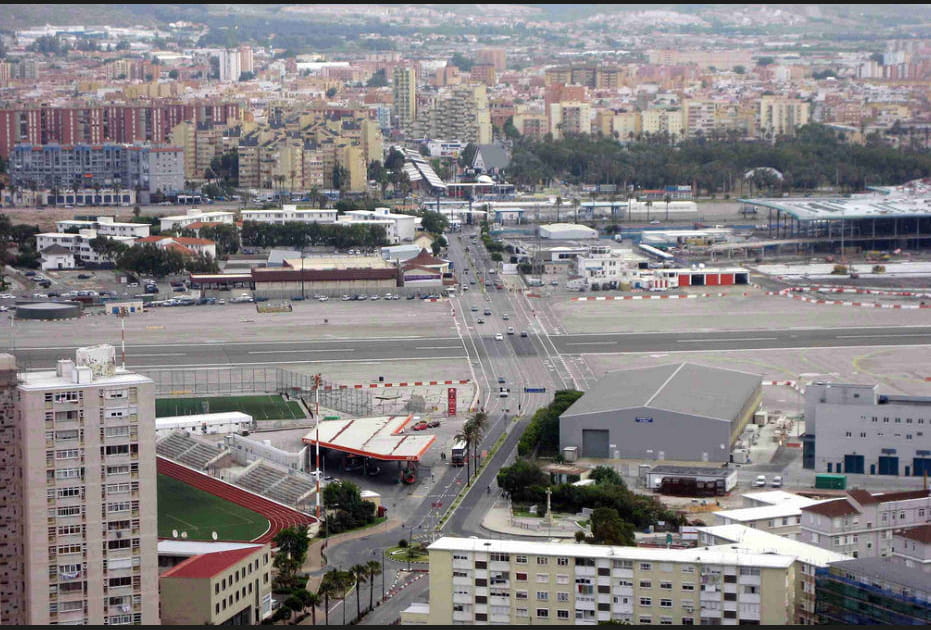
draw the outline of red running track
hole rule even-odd
[[[269,520],[270,526],[268,532],[250,542],[262,543],[270,542],[279,531],[292,526],[309,525],[316,522],[315,518],[267,499],[243,489],[181,465],[161,457],[157,457],[157,472],[163,474],[258,513]]]

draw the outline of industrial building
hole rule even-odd
[[[539,225],[538,230],[540,238],[547,239],[570,240],[598,239],[598,231],[594,229],[580,224],[560,223],[553,223],[555,224]]]
[[[863,385],[828,383],[808,383],[805,392],[805,410],[806,432],[802,437],[803,447],[803,466],[818,472],[902,476],[921,476],[931,471],[931,397],[910,396],[893,394],[878,394],[878,385]]]
[[[827,567],[816,570],[816,601],[819,624],[853,625],[913,625],[928,626],[931,622],[931,581],[928,574],[917,568],[903,566],[885,558],[861,558],[832,563]]]
[[[560,448],[580,447],[579,456],[589,458],[621,458],[725,463],[729,461],[731,448],[761,403],[762,391],[760,375],[681,362],[641,369],[614,371],[604,376],[559,417]]]
[[[733,468],[661,465],[650,468],[648,465],[642,465],[642,481],[644,486],[658,493],[679,496],[689,496],[708,497],[725,495],[737,486],[737,470]]]
[[[642,625],[770,624],[779,625],[791,624],[795,613],[796,560],[794,556],[724,548],[670,549],[444,537],[429,545],[430,581],[429,604],[414,605],[401,613],[403,624],[458,625],[508,624],[513,625],[594,625],[611,621]]]
[[[832,248],[858,247],[872,250],[919,249],[931,239],[931,197],[925,192],[894,189],[876,189],[882,191],[837,198],[769,198],[739,199],[751,211],[762,217],[765,210],[767,231],[770,238],[795,240],[808,245],[810,251],[816,251],[819,242]]]

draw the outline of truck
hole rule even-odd
[[[463,440],[458,441],[452,446],[450,456],[450,465],[461,467],[465,464],[467,453],[467,443]]]

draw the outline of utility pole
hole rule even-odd
[[[315,464],[316,504],[315,515],[319,522],[321,515],[321,486],[320,453],[319,425],[321,420],[319,409],[319,391],[321,383],[321,374],[314,375],[315,407],[314,413],[316,417],[315,428]]]

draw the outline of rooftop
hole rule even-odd
[[[286,266],[296,270],[366,269],[383,269],[392,268],[391,264],[379,255],[375,256],[320,256],[288,258],[283,261]]]
[[[931,545],[931,524],[926,524],[897,531],[894,534],[925,545]]]
[[[410,435],[404,433],[405,427],[415,419],[411,414],[406,416],[386,416],[326,421],[319,422],[316,428],[303,437],[304,444],[316,444],[318,439],[321,446],[347,453],[369,457],[384,461],[418,461],[433,443],[436,439],[434,435]]]
[[[172,556],[194,556],[224,551],[235,550],[247,548],[252,549],[256,547],[261,546],[254,543],[232,542],[222,541],[215,542],[203,541],[192,541],[173,539],[158,540],[157,549],[158,554]]]
[[[803,504],[796,502],[785,502],[772,505],[718,511],[714,512],[716,517],[733,521],[750,522],[765,519],[773,519],[800,515]],[[808,505],[817,503],[818,502],[810,499]]]
[[[855,507],[845,498],[840,498],[821,502],[801,508],[802,511],[808,512],[832,518],[842,516],[853,514],[860,514],[859,510]]]
[[[517,553],[542,556],[560,556],[594,558],[611,558],[661,562],[721,564],[767,568],[784,568],[790,566],[796,559],[785,555],[739,552],[728,549],[704,548],[675,549],[538,542],[532,541],[442,537],[427,548],[431,550],[487,552],[494,553]]]
[[[197,579],[211,578],[233,566],[264,547],[263,545],[253,545],[253,546],[214,552],[190,557],[162,574],[159,578],[174,578]]]
[[[709,549],[738,549],[759,553],[773,553],[783,555],[794,556],[804,563],[817,566],[825,566],[830,563],[849,559],[849,556],[757,529],[738,524],[723,525],[706,527],[698,527],[699,531],[730,542],[713,546]]]
[[[725,468],[718,466],[687,466],[665,465],[659,465],[653,467],[648,474],[659,474],[685,476],[699,476],[725,479],[730,476],[736,474],[736,470]]]
[[[920,196],[888,195],[877,193],[869,193],[850,197],[832,198],[771,198],[739,199],[740,202],[785,212],[798,219],[807,220],[886,218],[919,217],[931,217],[931,196],[925,195]]]
[[[886,558],[873,557],[875,558],[860,558],[831,563],[831,568],[839,569],[848,574],[874,581],[886,582],[906,587],[915,594],[922,592],[926,594],[931,591],[928,574],[918,567],[909,567]]]
[[[737,418],[747,401],[760,386],[761,380],[759,375],[719,368],[707,367],[689,363],[659,365],[648,368],[616,371],[606,374],[563,414],[561,418],[569,418],[589,414],[644,407],[730,422]]]

